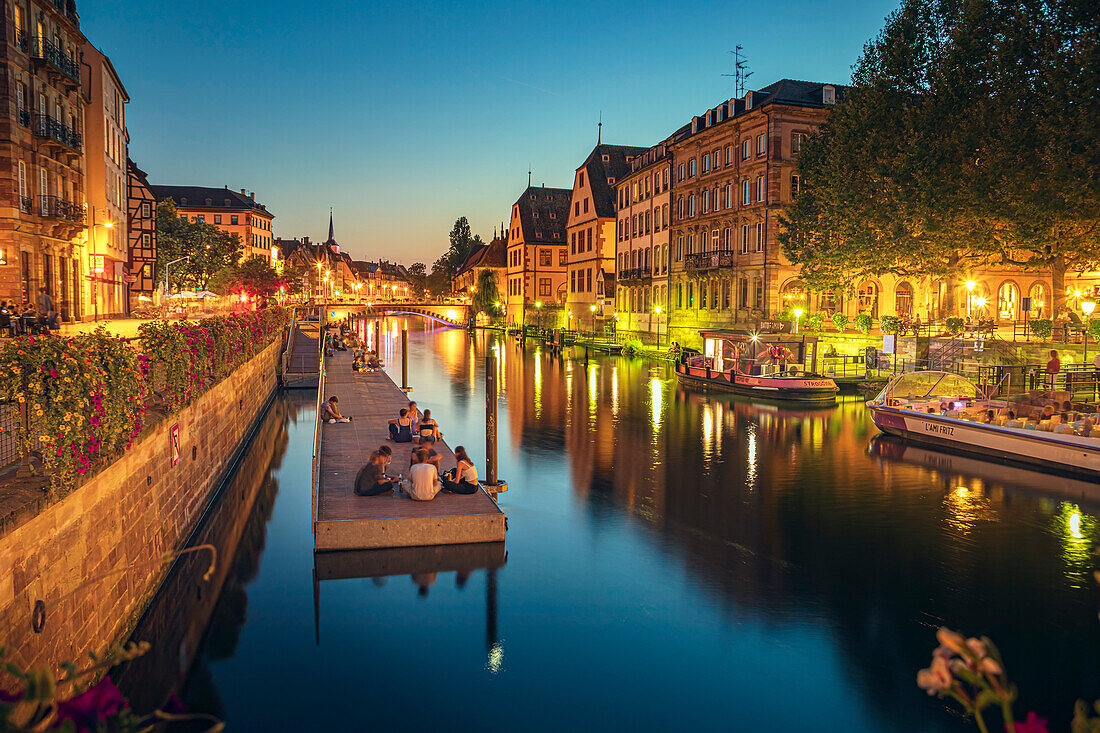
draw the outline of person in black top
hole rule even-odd
[[[377,451],[373,451],[367,463],[356,476],[354,488],[356,494],[362,496],[375,496],[392,491],[395,483],[385,475],[382,466],[384,457]]]

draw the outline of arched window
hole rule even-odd
[[[805,312],[807,304],[806,290],[802,282],[798,280],[791,280],[782,287],[780,294],[780,308],[783,310],[789,310],[793,308],[802,308]]]
[[[865,313],[876,319],[878,315],[878,287],[874,282],[866,281],[858,288],[859,306],[860,313]]]
[[[1029,295],[1031,299],[1031,303],[1030,318],[1043,318],[1045,313],[1049,312],[1046,301],[1048,300],[1044,283],[1034,283],[1029,290]]]
[[[708,237],[708,230],[702,229],[700,237],[700,252],[705,254],[707,245]]]
[[[909,283],[904,281],[897,284],[895,288],[895,314],[900,317],[909,317],[913,315],[913,288]]]
[[[1019,309],[1019,289],[1016,284],[1010,281],[1005,281],[1000,286],[998,290],[998,299],[997,316],[999,320],[1012,321],[1017,320]]]

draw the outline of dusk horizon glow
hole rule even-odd
[[[747,87],[758,89],[785,77],[845,84],[865,42],[875,35],[896,2],[816,4],[799,0],[740,8],[708,3],[672,15],[656,2],[631,6],[629,16],[613,5],[570,3],[550,11],[502,4],[404,7],[348,4],[329,14],[301,15],[286,1],[265,5],[261,15],[243,14],[220,2],[140,6],[113,0],[79,4],[84,33],[112,60],[133,101],[127,106],[131,156],[155,184],[245,188],[275,214],[275,237],[325,239],[331,206],[339,244],[356,258],[432,263],[447,246],[447,234],[456,218],[467,215],[474,231],[488,241],[528,182],[564,188],[595,143],[602,114],[604,143],[645,146],[655,144],[705,109],[733,96],[732,47],[741,43],[753,74]]]

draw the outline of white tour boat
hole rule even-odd
[[[1044,406],[1030,405],[1020,406],[1010,402],[986,399],[976,385],[959,375],[938,371],[921,371],[903,374],[891,380],[879,395],[866,403],[878,428],[885,433],[917,443],[947,448],[997,460],[1044,467],[1092,477],[1100,477],[1100,426],[1095,426],[1097,416],[1059,410],[1053,398]],[[1039,413],[1021,414],[1025,409]]]

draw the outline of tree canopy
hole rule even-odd
[[[499,315],[500,310],[497,306],[501,299],[498,287],[498,279],[496,274],[493,270],[486,268],[478,271],[476,282],[476,291],[472,294],[471,307],[473,314],[486,313],[493,317]]]
[[[1052,271],[1056,296],[1062,292],[1064,273],[1100,266],[1100,94],[1099,4],[1085,0],[905,0],[876,38],[867,44],[854,70],[852,87],[799,153],[800,192],[782,220],[785,230],[778,235],[788,258],[800,266],[804,282],[816,289],[850,286],[865,276],[886,273],[949,279],[981,266],[1011,265]]]
[[[172,279],[168,284],[170,291],[190,287],[200,290],[207,289],[214,274],[227,267],[235,266],[240,257],[242,248],[238,235],[231,235],[215,226],[194,220],[186,220],[178,214],[175,204],[170,199],[159,204],[157,208],[157,273],[165,273]],[[168,272],[166,264],[187,256],[191,258],[173,265]]]
[[[449,278],[453,278],[474,249],[483,242],[479,235],[472,235],[468,219],[464,216],[457,219],[449,235],[450,246],[446,253],[439,259]]]

